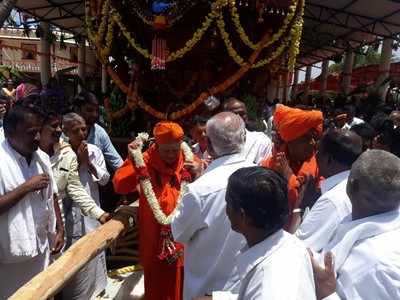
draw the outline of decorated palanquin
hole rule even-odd
[[[265,92],[265,87],[274,77],[284,74],[290,74],[295,66],[302,32],[304,5],[305,0],[236,0],[217,0],[211,1],[197,0],[153,1],[123,0],[87,0],[86,5],[86,18],[89,41],[96,49],[99,60],[105,65],[110,76],[119,89],[127,95],[124,105],[117,109],[106,103],[106,111],[111,122],[115,122],[134,109],[141,109],[155,119],[181,119],[204,107],[206,100],[215,95],[232,93],[236,90],[244,88],[260,96]]]

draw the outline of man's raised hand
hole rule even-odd
[[[32,192],[41,190],[47,188],[50,182],[50,178],[49,175],[43,173],[43,174],[36,175],[32,177],[27,181],[26,180],[25,184],[29,192]]]

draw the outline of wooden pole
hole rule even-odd
[[[308,98],[310,91],[310,84],[312,72],[312,65],[310,65],[306,67],[305,84],[304,99],[304,103],[306,103],[308,102]]]
[[[128,225],[121,221],[122,217],[118,215],[92,232],[86,235],[80,239],[74,244],[58,259],[47,268],[36,276],[23,286],[12,296],[8,299],[15,300],[44,300],[53,296],[85,265],[113,242]]]
[[[322,70],[320,80],[320,93],[322,97],[325,97],[326,95],[327,85],[327,81],[329,73],[329,59],[328,61],[327,59],[322,62]]]
[[[345,53],[344,62],[343,76],[342,83],[342,89],[345,94],[348,94],[350,91],[352,76],[353,67],[354,59],[355,56],[353,50],[349,50]]]
[[[51,64],[50,60],[51,48],[48,39],[50,33],[49,24],[45,22],[41,22],[39,26],[41,27],[43,32],[43,36],[40,39],[40,44],[41,48],[40,51],[45,54],[40,56],[40,69],[41,83],[43,86],[47,85],[50,79],[51,75]]]
[[[382,84],[390,75],[391,62],[392,56],[392,49],[393,39],[390,39],[386,38],[383,42],[382,46],[380,63],[379,68],[380,75],[377,80],[377,84]],[[384,87],[380,89],[379,94],[380,92],[381,99],[385,99],[388,91],[389,86],[388,82]]]

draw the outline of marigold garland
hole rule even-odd
[[[104,46],[104,48],[100,50],[103,57],[107,57],[109,54],[111,50],[113,39],[114,30],[115,22],[113,19],[109,24],[108,29],[106,36],[105,48]]]
[[[186,54],[192,50],[197,43],[201,40],[205,33],[216,18],[218,17],[221,6],[222,1],[217,1],[212,4],[210,13],[206,16],[200,28],[198,28],[190,39],[186,42],[184,47],[169,54],[166,62],[171,62],[181,58]],[[151,59],[152,57],[148,50],[140,46],[124,25],[123,26],[121,15],[113,8],[111,11],[112,18],[116,21],[125,37],[133,48],[146,58]]]
[[[181,110],[171,113],[169,116],[153,108],[144,101],[137,93],[135,88],[133,92],[132,99],[141,108],[151,115],[159,119],[165,119],[176,120],[181,118],[186,115],[191,113],[206,100],[209,96],[218,94],[224,91],[230,87],[243,77],[250,69],[252,65],[260,54],[262,50],[261,47],[253,52],[249,59],[249,62],[245,64],[231,76],[221,83],[214,86],[207,91],[202,92],[195,101]],[[108,65],[106,70],[115,83],[125,94],[128,94],[129,88],[120,78],[110,65]],[[265,34],[260,43],[265,43],[270,35]],[[125,107],[112,114],[116,115],[128,108],[128,103]],[[104,65],[106,63],[104,58],[99,57]],[[110,121],[113,119],[109,116]]]
[[[225,29],[225,22],[224,22],[222,13],[220,13],[217,20],[217,25],[219,29],[220,33],[225,45],[228,52],[228,53],[231,57],[238,65],[243,66],[245,62],[243,58],[238,54],[234,48],[227,32]]]
[[[288,68],[289,72],[293,71],[295,67],[297,55],[299,54],[300,50],[300,45],[302,34],[302,33],[304,22],[303,18],[305,2],[304,0],[299,0],[300,2],[300,10],[296,20],[291,29],[291,41],[289,51]]]
[[[109,16],[110,6],[110,0],[105,0],[103,6],[101,14],[101,21],[98,29],[98,33],[96,38],[96,42],[100,44],[103,40],[107,25],[108,25]]]
[[[234,48],[228,34],[225,29],[225,23],[222,13],[222,8],[230,4],[231,14],[236,28],[240,35],[242,40],[246,40],[244,30],[241,26],[236,7],[231,5],[236,2],[233,0],[218,0],[213,3],[211,11],[206,17],[201,27],[197,29],[192,38],[186,42],[185,47],[170,54],[168,61],[172,61],[182,57],[194,47],[203,36],[215,19],[229,54],[241,68],[222,83],[215,86],[208,91],[202,92],[195,101],[183,109],[173,113],[168,116],[150,106],[134,91],[127,101],[127,105],[119,111],[112,114],[113,117],[120,116],[119,112],[123,113],[132,107],[138,106],[150,114],[159,119],[167,119],[176,120],[192,112],[200,105],[211,95],[217,94],[227,89],[251,69],[261,67],[278,58],[289,45],[289,58],[288,62],[289,70],[293,68],[295,63],[296,57],[299,52],[299,48],[303,24],[304,0],[293,0],[292,4],[289,9],[289,13],[284,20],[282,28],[268,39],[267,33],[257,45],[248,40],[252,45],[252,49],[257,46],[254,52],[247,61],[240,56]],[[95,44],[98,50],[99,59],[106,65],[112,43],[114,30],[114,26],[118,25],[122,33],[132,46],[145,57],[151,59],[151,55],[148,50],[138,45],[122,22],[121,16],[111,7],[110,0],[105,0],[102,6],[102,18],[97,33],[97,35],[90,17],[90,5],[86,4],[86,20],[88,35],[89,39]],[[292,21],[296,14],[296,10],[298,13],[287,38],[282,39],[281,44],[270,54],[268,58],[255,62],[262,50],[279,40],[287,30],[287,28]],[[124,93],[128,93],[129,89],[122,81],[112,68],[108,65],[107,70],[114,81]],[[101,47],[100,40],[105,39],[103,38],[107,27],[105,47]],[[107,18],[109,22],[108,27],[101,25],[106,23]],[[111,17],[107,17],[107,12],[110,12]],[[240,34],[241,30],[237,28],[242,28],[244,31]],[[297,5],[301,5],[300,9]]]
[[[151,59],[152,59],[152,56],[147,49],[141,47],[131,35],[123,23],[120,15],[113,7],[110,12],[113,19],[119,27],[122,33],[128,41],[133,48],[146,58]]]
[[[236,5],[235,0],[229,0],[229,6],[232,20],[239,35],[244,44],[245,44],[249,47],[254,50],[259,47],[260,42],[256,43],[252,42],[246,33],[240,22],[240,17]],[[279,40],[286,31],[288,26],[295,16],[296,10],[298,4],[298,0],[293,0],[289,8],[289,13],[285,18],[283,22],[282,26],[279,31],[272,35],[271,39],[262,47],[266,48],[274,43]]]
[[[227,49],[228,53],[231,57],[238,65],[243,66],[246,64],[245,60],[240,56],[234,48],[227,32],[225,29],[225,23],[221,12],[217,20],[217,25],[219,29],[224,42]],[[271,53],[269,57],[258,62],[250,66],[252,69],[259,68],[264,66],[277,58],[282,54],[284,49],[288,46],[289,42],[289,38],[288,37],[283,40],[281,44],[275,51]],[[263,44],[260,44],[258,49],[264,49]]]
[[[94,34],[95,31],[91,16],[92,14],[90,13],[91,9],[91,2],[87,1],[85,3],[85,17],[86,29],[88,36],[88,37],[91,42],[95,41],[96,38]]]

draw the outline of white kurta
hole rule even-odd
[[[301,224],[295,234],[299,239],[303,240],[307,247],[310,247],[313,251],[320,252],[329,242],[334,235],[337,228],[345,217],[351,214],[352,206],[346,191],[347,180],[350,172],[349,171],[345,171],[330,177],[321,183],[321,189],[322,195],[316,202]]]
[[[182,200],[181,206],[177,215],[172,223],[172,232],[175,239],[185,245],[184,300],[191,300],[195,297],[206,295],[218,290],[238,291],[239,283],[239,277],[235,263],[235,256],[245,244],[243,236],[231,230],[231,225],[225,211],[226,207],[225,196],[228,178],[237,169],[253,165],[240,154],[220,157],[213,161],[202,176],[188,187],[188,191]]]
[[[257,165],[264,159],[270,155],[272,151],[272,144],[271,140],[267,135],[262,132],[252,132],[246,130],[246,140],[244,152],[248,160],[252,163]]]
[[[79,167],[79,174],[81,182],[87,192],[95,201],[98,206],[100,206],[99,185],[103,186],[107,184],[110,178],[106,165],[104,157],[100,149],[96,146],[92,144],[87,144],[88,147],[89,159],[91,163],[95,168],[97,173],[97,177],[90,173],[87,167]],[[97,228],[100,223],[92,218],[86,217],[84,218],[85,222],[86,232],[90,232]]]
[[[0,286],[0,299],[5,299],[48,265],[49,261],[49,247],[51,243],[50,239],[54,236],[56,220],[54,205],[55,184],[52,179],[47,188],[28,194],[6,212],[0,215],[0,278],[5,280]],[[49,157],[43,152],[39,150],[33,153],[30,164],[27,163],[26,159],[13,149],[5,139],[0,145],[0,155],[1,159],[0,170],[0,195],[4,195],[16,189],[33,176],[45,173],[53,178]],[[30,266],[31,270],[24,270]]]
[[[312,300],[316,298],[313,272],[308,252],[303,243],[294,236],[282,230],[280,230],[251,248],[245,247],[237,257],[237,261],[241,282],[239,295],[229,294],[223,292],[213,293],[213,300],[272,300],[276,299],[293,300]]]
[[[107,273],[105,257],[105,253],[103,251],[85,266],[67,285],[63,290],[63,296],[69,299],[85,299],[85,297],[95,296],[105,289],[107,282]],[[106,185],[110,177],[107,170],[103,154],[97,146],[88,143],[88,147],[89,161],[97,171],[97,177],[90,173],[87,166],[80,167],[79,171],[80,181],[91,198],[93,198],[97,205],[100,206],[99,191],[98,185]],[[73,203],[70,211],[66,217],[67,223],[67,228],[68,240],[72,243],[76,241],[81,237],[97,228],[100,224],[97,220],[83,215],[79,206]]]
[[[346,123],[342,128],[343,129],[348,130],[352,128],[353,126],[365,123],[362,119],[356,117],[355,116],[350,124]]]
[[[400,248],[398,242],[400,239],[400,210],[395,210],[390,212],[344,223],[340,225],[335,236],[331,242],[323,251],[333,251],[335,259],[335,269],[337,273],[337,294],[332,295],[327,299],[368,300],[389,300],[400,299]]]

